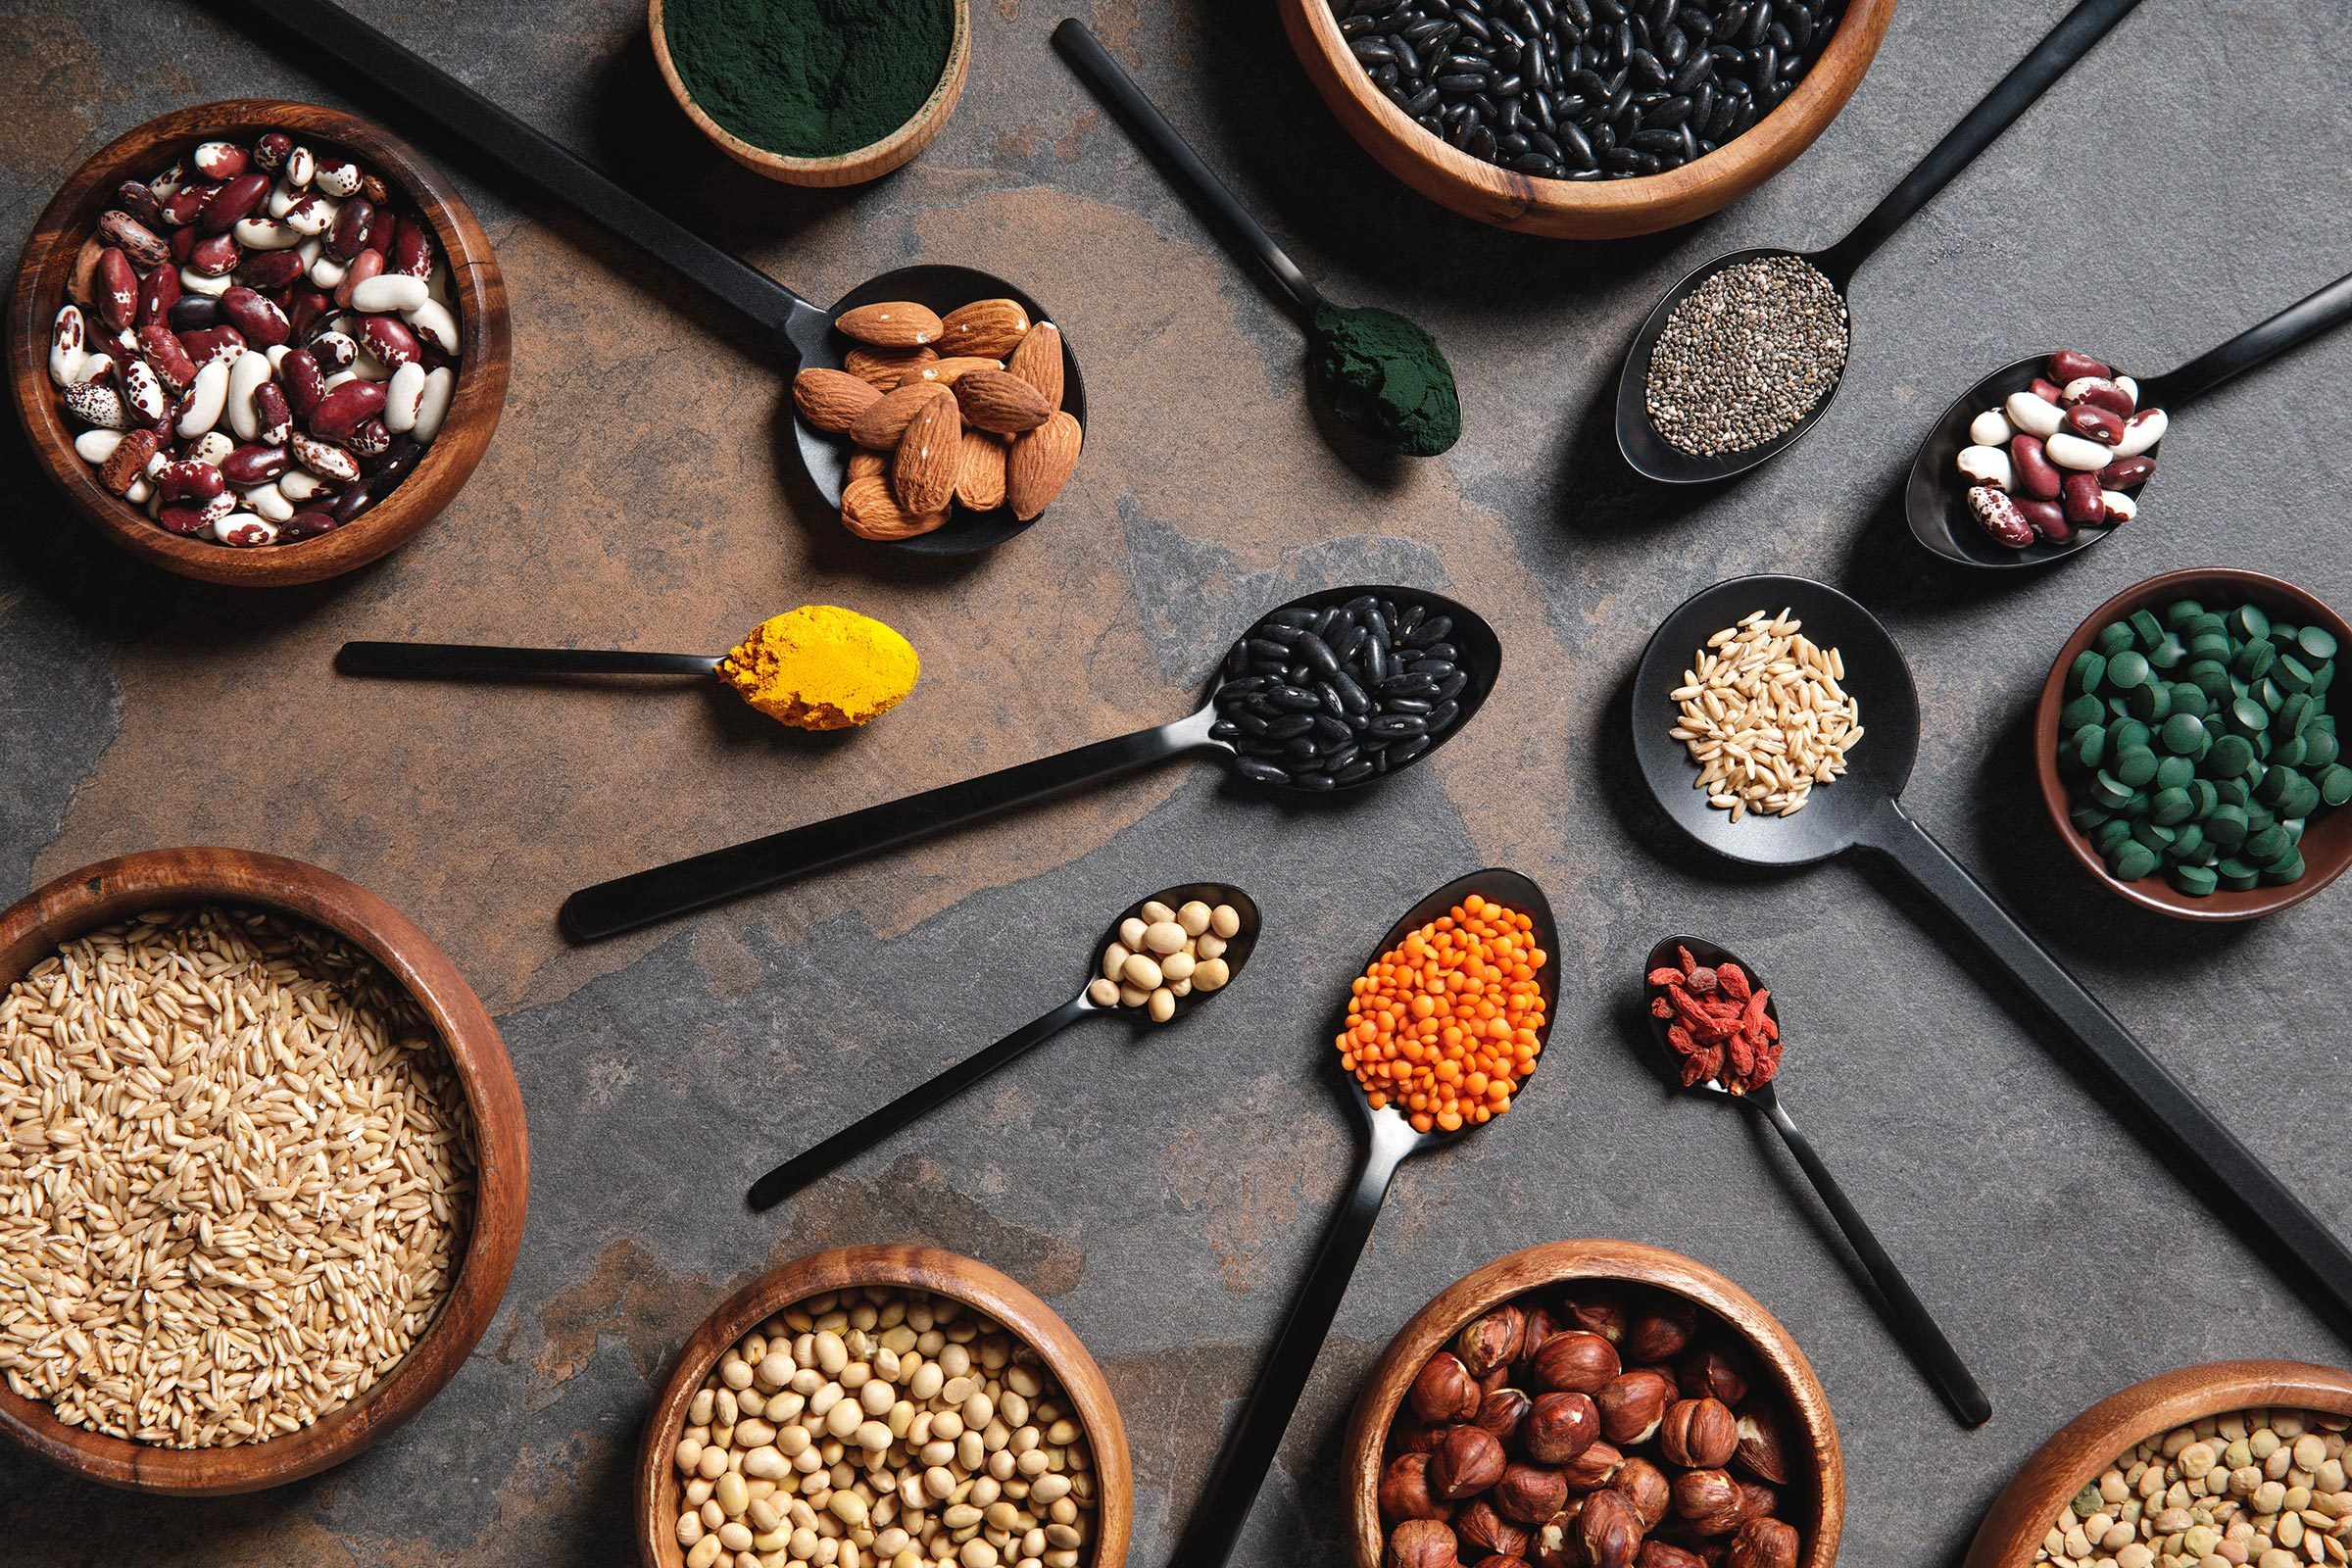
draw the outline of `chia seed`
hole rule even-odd
[[[1800,258],[1782,256],[1749,260],[1719,270],[1675,306],[1653,347],[1646,377],[1645,402],[1653,425],[1668,443],[1693,456],[1712,457],[1761,446],[1792,429],[1834,388],[1845,361],[1849,331],[1846,305],[1826,276]]]

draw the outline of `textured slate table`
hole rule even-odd
[[[447,515],[387,563],[334,585],[257,600],[147,574],[73,528],[9,427],[0,448],[0,899],[105,854],[190,841],[253,845],[315,860],[389,896],[439,937],[502,1019],[529,1105],[536,1180],[524,1251],[498,1322],[441,1398],[374,1452],[310,1485],[215,1504],[124,1499],[0,1455],[0,1562],[623,1564],[626,1478],[653,1377],[708,1307],[767,1261],[834,1243],[921,1237],[982,1256],[1045,1294],[1095,1349],[1124,1404],[1139,1473],[1137,1564],[1162,1562],[1353,1158],[1343,1111],[1313,1073],[1335,998],[1396,910],[1463,868],[1505,861],[1538,875],[1563,916],[1563,1009],[1544,1065],[1513,1115],[1401,1175],[1237,1561],[1342,1562],[1335,1450],[1356,1379],[1406,1316],[1458,1273],[1531,1242],[1597,1233],[1675,1247],[1731,1273],[1785,1318],[1816,1362],[1841,1421],[1851,1484],[1846,1561],[1943,1562],[2016,1463],[2076,1408],[2140,1375],[2224,1354],[2346,1355],[2346,1349],[2115,1123],[1936,915],[1864,864],[1765,881],[1728,874],[1663,841],[1627,769],[1623,685],[1649,627],[1693,587],[1750,569],[1821,573],[1885,612],[1916,664],[1928,732],[1909,804],[2324,1215],[2348,1230],[2343,887],[2257,928],[2202,934],[2126,909],[2065,860],[2033,794],[2026,718],[2056,641],[2115,588],[2177,564],[2266,565],[2352,606],[2347,337],[2315,347],[2213,398],[2175,437],[2149,517],[2072,567],[2023,578],[1952,574],[1913,548],[1891,502],[1917,434],[1948,397],[2020,346],[2076,344],[2162,368],[2329,280],[2352,254],[2348,14],[2256,0],[2146,4],[1862,273],[1853,368],[1841,401],[1795,455],[1725,493],[1664,497],[1627,478],[1597,414],[1632,327],[1684,267],[1736,244],[1834,239],[2065,9],[2057,0],[1906,4],[1851,107],[1803,160],[1738,209],[1679,235],[1592,248],[1518,239],[1453,219],[1396,187],[1326,119],[1262,5],[1093,0],[1091,22],[1335,296],[1408,308],[1453,354],[1469,433],[1446,459],[1397,469],[1335,448],[1301,394],[1298,340],[1051,54],[1042,0],[977,4],[971,87],[940,142],[878,188],[807,195],[743,176],[698,141],[662,93],[633,0],[363,0],[372,20],[818,299],[915,257],[999,269],[1050,302],[1085,361],[1095,416],[1074,487],[1033,534],[982,562],[937,567],[870,552],[796,503],[779,478],[780,383],[735,322],[577,219],[472,172],[425,127],[387,114],[460,178],[496,241],[514,306],[514,384],[491,455]],[[1383,578],[1449,587],[1500,626],[1508,662],[1494,703],[1431,766],[1327,810],[1288,809],[1181,767],[637,937],[570,951],[551,916],[577,883],[1181,713],[1230,636],[1268,604],[1323,583]],[[1790,1100],[1995,1397],[1990,1427],[1957,1431],[1866,1306],[1791,1166],[1720,1106],[1667,1100],[1634,1052],[1633,968],[1670,929],[1715,932],[1783,982]],[[889,617],[925,655],[919,693],[868,733],[803,738],[710,693],[344,683],[327,662],[354,635],[719,648],[764,613],[817,599]],[[1087,1026],[769,1217],[739,1206],[752,1173],[1065,996],[1099,924],[1139,890],[1200,875],[1245,880],[1271,916],[1257,963],[1215,1008],[1163,1037]],[[260,93],[386,107],[236,35],[185,0],[24,0],[0,8],[0,238],[11,256],[55,182],[105,139],[169,106]]]

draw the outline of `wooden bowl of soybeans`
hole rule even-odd
[[[765,1273],[730,1298],[690,1338],[673,1363],[643,1437],[634,1502],[643,1568],[741,1568],[765,1561],[844,1561],[886,1566],[910,1548],[920,1561],[1048,1568],[1122,1568],[1133,1521],[1132,1470],[1122,1421],[1102,1372],[1067,1324],[1032,1293],[989,1265],[940,1249],[899,1245],[845,1248],[811,1254]]]

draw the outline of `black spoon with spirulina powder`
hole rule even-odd
[[[1634,338],[1621,372],[1615,421],[1618,444],[1628,464],[1646,478],[1671,484],[1718,481],[1758,466],[1798,442],[1827,412],[1850,361],[1850,321],[1845,299],[1859,266],[1997,137],[2139,2],[2135,0],[2081,0],[1847,236],[1824,250],[1801,254],[1773,246],[1744,249],[1716,258],[1693,270],[1665,294]],[[1670,439],[1648,405],[1654,361],[1679,306],[1705,289],[1675,328],[1660,366],[1680,365],[1660,385],[1682,444]],[[1773,363],[1764,374],[1742,375],[1758,343],[1768,343]],[[1768,405],[1711,396],[1744,383]],[[1737,343],[1754,321],[1793,322],[1792,330],[1756,327],[1750,345]]]
[[[1054,28],[1055,43],[1172,179],[1200,206],[1213,230],[1243,259],[1260,263],[1279,288],[1279,298],[1309,335],[1309,372],[1334,413],[1350,427],[1403,456],[1430,457],[1451,448],[1461,432],[1458,391],[1449,366],[1433,337],[1415,322],[1387,309],[1340,307],[1325,299],[1266,230],[1249,214],[1082,23],[1067,18]]]

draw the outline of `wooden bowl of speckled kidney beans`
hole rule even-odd
[[[445,509],[484,455],[503,406],[511,358],[507,297],[487,238],[458,192],[406,143],[341,110],[275,100],[236,100],[176,110],[123,133],[79,167],[43,211],[25,246],[8,317],[8,361],[20,420],[43,466],[80,517],[131,553],[179,575],[238,586],[289,585],[332,577],[387,555]],[[299,276],[280,280],[270,255],[306,257],[313,242],[332,266],[343,241],[389,270],[400,222],[413,221],[432,252],[421,265],[432,296],[409,338],[426,344],[420,357],[454,372],[448,385],[417,389],[435,438],[408,445],[387,426],[384,446],[320,436],[297,418],[276,447],[314,439],[346,451],[355,476],[328,480],[283,518],[238,510],[266,526],[231,530],[250,545],[226,543],[205,522],[202,533],[175,533],[110,485],[75,441],[100,425],[69,410],[66,374],[86,372],[94,350],[111,361],[94,379],[129,423],[170,424],[175,449],[193,444],[176,433],[199,390],[171,383],[201,365],[136,333],[151,320],[184,352],[191,338],[206,357],[234,353],[211,325],[172,328],[171,304],[150,296],[159,272],[172,271],[178,305],[224,280],[247,310],[277,309],[289,351],[318,349],[348,301],[302,320],[305,287],[318,288],[312,256]],[[293,235],[280,202],[317,194],[326,227],[283,247],[244,246],[238,223],[213,224],[204,213],[155,200],[153,182],[176,166],[189,192],[266,172],[270,180],[249,217]],[[138,288],[123,319],[134,340],[126,345],[105,316],[124,275],[107,270],[153,239],[170,248],[169,259],[126,275]],[[53,351],[69,304],[83,316],[83,357],[69,368]],[[237,149],[238,172],[209,180],[193,158],[207,143]],[[236,473],[282,465],[285,478],[313,472],[305,464],[249,454]],[[399,369],[373,358],[372,340],[349,370],[381,372],[388,389]],[[284,138],[275,167],[257,168],[260,143],[273,132]],[[161,395],[167,407],[162,422],[140,415],[141,399]],[[203,266],[229,269],[208,279],[196,265],[196,247],[211,241]],[[287,374],[283,356],[269,354],[273,386]],[[369,269],[355,256],[342,272],[353,280]],[[308,171],[285,152],[308,151]],[[345,368],[320,374],[328,388]]]

